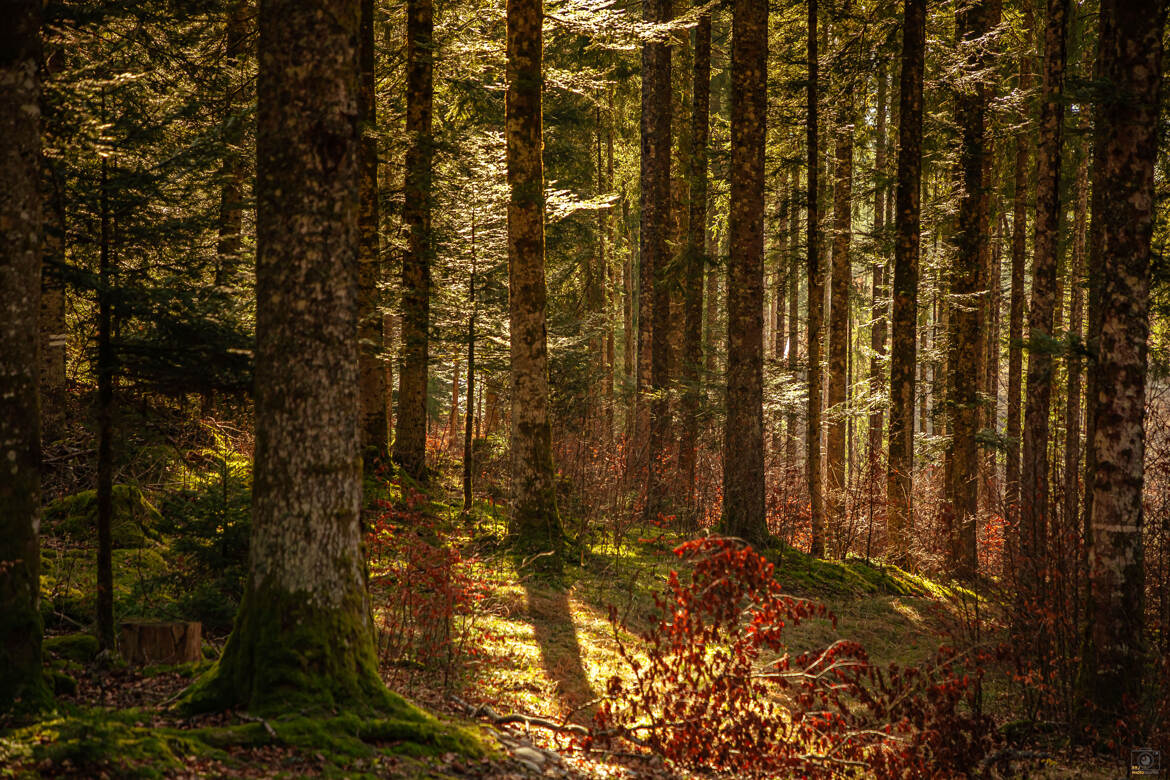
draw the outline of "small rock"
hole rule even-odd
[[[518,747],[513,752],[514,757],[523,762],[534,764],[539,767],[547,760],[543,752],[530,747]]]
[[[532,773],[541,774],[541,770],[540,766],[530,761],[518,758],[517,757],[517,762]]]

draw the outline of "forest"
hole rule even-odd
[[[0,778],[1071,778],[1170,777],[1170,261],[1170,110],[1163,106],[1165,0],[0,0]]]

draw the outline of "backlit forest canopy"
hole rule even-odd
[[[0,0],[0,765],[0,776],[967,777],[1156,775],[1170,758],[1170,151],[1163,97],[1164,0]]]

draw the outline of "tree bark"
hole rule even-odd
[[[0,472],[0,713],[35,711],[50,705],[52,699],[42,671],[42,626],[39,607],[40,421],[38,402],[38,324],[41,288],[42,239],[40,71],[42,3],[38,0],[6,0],[1,6],[5,23],[0,33],[0,169],[4,174],[4,185],[0,187],[0,288],[5,314],[0,320],[0,448],[5,466]]]
[[[883,67],[877,75],[874,171],[874,197],[873,238],[878,249],[878,258],[874,263],[872,271],[870,341],[872,356],[870,362],[869,381],[871,394],[876,397],[880,396],[883,386],[882,361],[886,353],[888,323],[887,312],[887,295],[885,273],[885,213],[887,182],[887,76]],[[867,457],[870,470],[871,489],[876,488],[884,416],[881,404],[876,404],[870,413],[868,421],[868,450]]]
[[[186,707],[197,712],[244,706],[253,711],[385,707],[391,698],[378,676],[361,544],[361,473],[357,342],[360,136],[359,79],[359,5],[348,0],[261,0],[257,127],[257,275],[256,428],[250,574],[236,623],[219,663],[187,693]]]
[[[476,334],[478,303],[476,296],[476,279],[478,266],[477,237],[475,210],[471,210],[470,243],[469,249],[471,265],[469,277],[468,310],[468,348],[467,401],[465,415],[462,484],[464,513],[470,510],[473,498],[473,456],[475,408]]]
[[[1090,399],[1092,437],[1088,449],[1091,543],[1091,584],[1089,641],[1082,672],[1089,698],[1096,706],[1095,721],[1109,729],[1126,715],[1126,703],[1140,700],[1146,655],[1144,636],[1143,512],[1142,508],[1145,393],[1149,320],[1151,243],[1155,210],[1154,170],[1157,154],[1163,35],[1167,9],[1165,0],[1138,5],[1114,0],[1102,0],[1099,50],[1100,77],[1106,91],[1097,101],[1093,186],[1095,201],[1108,207],[1093,211],[1095,264],[1102,272],[1093,277],[1100,314],[1089,340],[1094,352],[1095,395]]]
[[[950,428],[950,479],[947,488],[948,515],[951,521],[948,567],[956,577],[969,581],[977,570],[976,527],[978,512],[979,461],[976,437],[980,420],[978,392],[983,376],[983,324],[980,309],[986,305],[986,272],[989,201],[984,181],[986,165],[985,115],[989,97],[987,84],[980,81],[960,86],[955,102],[955,120],[961,131],[958,170],[960,197],[957,229],[954,238],[956,253],[951,276],[951,313],[948,364],[948,404]],[[999,21],[998,2],[985,0],[956,10],[956,38],[965,66],[973,76],[987,66],[987,58],[973,48]]]
[[[45,159],[42,164],[49,190],[44,199],[43,263],[40,268],[41,287],[39,317],[40,364],[39,362],[42,436],[45,441],[54,441],[63,433],[66,420],[66,360],[67,356],[66,311],[66,284],[60,273],[65,266],[66,248],[66,217],[62,176],[51,161]]]
[[[1064,459],[1064,522],[1070,528],[1078,528],[1080,499],[1082,387],[1082,364],[1084,303],[1083,297],[1087,242],[1089,186],[1089,157],[1083,144],[1076,174],[1073,237],[1070,273],[1070,304],[1068,340],[1069,347],[1066,384]]]
[[[363,450],[366,457],[384,455],[389,439],[388,423],[386,415],[386,388],[383,352],[383,320],[378,289],[381,278],[381,257],[379,223],[379,205],[374,34],[374,0],[361,0],[359,106],[362,136],[359,169],[360,208],[359,213],[358,282],[359,395]]]
[[[112,420],[114,372],[114,357],[112,343],[112,295],[114,264],[111,245],[112,241],[111,211],[109,201],[109,158],[104,156],[100,163],[99,200],[100,222],[98,292],[97,376],[98,384],[96,416],[97,426],[97,464],[96,487],[97,518],[96,605],[97,638],[101,649],[113,651],[116,646],[113,600],[112,545],[112,495],[113,485]],[[102,116],[105,117],[105,96],[102,92]]]
[[[688,162],[689,212],[684,285],[684,338],[682,423],[679,456],[679,477],[687,508],[693,516],[695,510],[695,494],[699,405],[702,391],[701,372],[703,357],[703,291],[704,271],[709,262],[706,251],[707,231],[707,150],[709,138],[711,27],[710,14],[703,14],[699,19],[694,35],[694,64],[692,77],[691,154]]]
[[[402,275],[402,347],[399,375],[399,399],[393,456],[396,463],[415,479],[425,478],[429,347],[430,263],[432,255],[431,218],[433,63],[433,0],[407,0],[407,93],[406,126],[409,146],[406,153],[404,222],[408,232],[408,248],[403,258]]]
[[[217,259],[215,281],[216,287],[232,284],[241,259],[246,166],[245,159],[246,150],[240,148],[245,140],[244,126],[237,113],[240,109],[238,94],[242,85],[240,63],[245,54],[252,11],[251,0],[233,0],[227,17],[224,72],[227,76],[224,101],[224,140],[225,150],[220,172],[221,186],[218,226]]]
[[[642,51],[641,180],[641,218],[639,264],[638,346],[637,389],[636,393],[637,419],[633,448],[635,469],[644,470],[646,490],[644,517],[655,519],[663,500],[660,469],[668,407],[665,395],[669,366],[669,289],[665,278],[668,262],[666,238],[671,214],[670,160],[671,142],[671,52],[668,40],[645,41]],[[648,23],[663,23],[671,17],[671,0],[643,0],[643,18]]]
[[[892,290],[889,450],[887,480],[887,541],[890,557],[896,560],[904,559],[908,551],[911,511],[915,400],[915,370],[917,362],[917,305],[919,282],[920,208],[924,49],[925,45],[925,0],[905,0],[899,106],[899,141],[895,222],[894,268]]]
[[[1016,132],[1013,188],[1013,228],[1011,244],[1010,293],[1008,335],[1008,374],[1006,398],[1006,429],[1007,449],[1005,461],[1005,502],[1010,526],[1015,526],[1019,520],[1020,454],[1022,424],[1023,328],[1025,307],[1026,245],[1028,210],[1028,183],[1031,179],[1029,167],[1031,133],[1024,127]],[[1021,55],[1019,65],[1018,91],[1026,96],[1031,88],[1031,51],[1025,50]],[[1034,38],[1034,18],[1031,3],[1026,3],[1023,29],[1030,39]],[[1009,539],[1009,558],[1018,557],[1018,533]]]
[[[763,290],[765,150],[768,23],[768,5],[752,0],[736,0],[733,7],[731,98],[731,184],[729,217],[730,253],[728,263],[728,335],[727,414],[724,435],[723,503],[722,525],[725,532],[758,545],[768,538],[764,507],[763,380]]]
[[[1069,0],[1048,0],[1045,33],[1045,51],[1040,119],[1038,127],[1036,217],[1033,245],[1033,266],[1030,308],[1026,392],[1020,480],[1020,505],[1018,577],[1021,617],[1033,613],[1044,569],[1048,564],[1049,467],[1048,454],[1052,384],[1060,202],[1059,184],[1064,111],[1062,93],[1065,59],[1065,32]]]
[[[788,268],[787,276],[789,285],[788,304],[787,368],[791,378],[797,378],[799,367],[799,294],[800,287],[799,228],[800,211],[796,198],[796,187],[797,173],[794,172],[793,179],[794,186],[792,192],[785,194],[790,199],[788,232],[789,246],[785,258]],[[797,455],[796,450],[798,442],[796,409],[792,408],[787,416],[786,425],[785,459],[786,467],[791,473],[795,473]]]
[[[852,284],[850,249],[852,225],[853,117],[851,98],[842,96],[836,124],[833,208],[833,235],[830,289],[828,369],[828,402],[830,418],[826,443],[827,479],[827,514],[839,523],[846,519],[846,432],[849,413],[847,406],[847,388],[849,384],[849,327],[850,309],[849,294]]]
[[[509,301],[511,344],[512,427],[511,431],[513,504],[509,531],[519,551],[541,556],[535,566],[546,571],[560,570],[563,531],[557,511],[548,406],[544,208],[541,89],[543,85],[542,50],[543,0],[509,0],[507,11],[507,93],[505,110],[508,184],[510,193],[508,208]]]
[[[825,546],[825,526],[821,447],[822,379],[822,332],[824,316],[824,290],[820,256],[819,165],[818,138],[818,8],[818,0],[808,0],[807,47],[808,84],[807,89],[807,209],[807,305],[808,405],[806,445],[806,469],[811,511],[811,554],[823,558]]]

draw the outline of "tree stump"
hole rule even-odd
[[[122,623],[120,640],[123,656],[128,663],[141,665],[156,664],[174,664],[199,661],[202,657],[201,642],[201,622],[158,622],[130,621]]]

